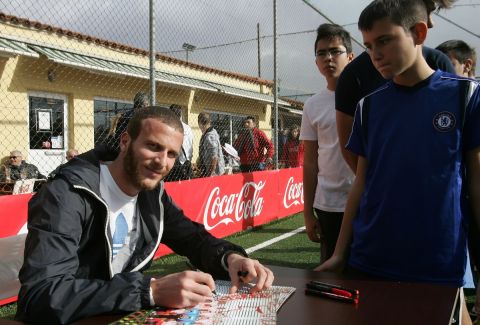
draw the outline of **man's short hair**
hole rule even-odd
[[[451,55],[463,65],[467,59],[472,59],[472,69],[471,74],[475,76],[476,59],[476,53],[475,49],[471,47],[465,42],[461,40],[449,40],[442,43],[435,48],[439,50],[447,55]]]
[[[456,0],[421,0],[424,2],[427,9],[427,14],[431,14],[433,11],[437,11],[441,9],[447,9],[451,7]]]
[[[403,27],[406,32],[417,23],[422,22],[428,23],[428,14],[426,5],[424,1],[416,0],[375,0],[368,5],[361,13],[359,18],[358,25],[358,29],[365,31],[371,30],[376,22],[385,18],[389,19],[394,24]]]
[[[245,116],[244,121],[251,120],[255,123],[256,121],[255,117],[250,115],[246,117]]]
[[[156,106],[149,106],[147,107],[138,109],[134,113],[129,122],[127,127],[127,131],[130,136],[132,140],[135,140],[141,132],[143,120],[150,118],[157,119],[173,128],[183,134],[183,127],[182,123],[175,113],[168,109],[162,107]]]
[[[317,29],[317,36],[315,42],[315,46],[314,51],[316,52],[318,42],[325,39],[326,40],[339,39],[344,47],[345,46],[347,53],[352,53],[352,47],[351,38],[349,32],[345,30],[342,26],[335,24],[330,24],[326,23],[320,25]]]
[[[198,124],[203,125],[207,125],[211,123],[211,119],[209,114],[205,112],[201,112],[198,116]]]
[[[145,107],[149,105],[150,96],[147,93],[143,92],[137,92],[134,98],[134,109]]]
[[[181,119],[182,115],[182,107],[180,105],[176,104],[171,104],[173,105],[170,105],[169,109],[173,112],[174,112],[177,117]]]

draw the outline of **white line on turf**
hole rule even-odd
[[[257,250],[264,248],[273,244],[277,242],[292,236],[305,230],[305,226],[304,226],[297,229],[291,231],[275,238],[271,239],[247,249],[246,250],[247,254],[249,254]]]

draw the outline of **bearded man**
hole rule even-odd
[[[21,321],[45,323],[67,323],[93,315],[126,313],[157,305],[176,308],[193,306],[211,299],[215,287],[213,278],[232,278],[231,294],[236,292],[240,280],[248,282],[256,279],[255,292],[270,287],[273,281],[273,273],[259,262],[250,259],[241,247],[211,236],[202,225],[188,219],[164,190],[163,178],[167,175],[179,154],[183,139],[182,123],[171,110],[148,106],[135,112],[120,140],[120,154],[112,161],[103,161],[110,156],[98,148],[82,154],[61,168],[55,178],[42,187],[29,203],[28,220],[28,234],[25,247],[25,260],[19,275],[21,284],[16,319]],[[166,244],[177,253],[188,257],[191,263],[203,272],[188,271],[155,277],[145,275],[141,272],[149,267],[160,243]],[[239,280],[238,273],[248,274]]]

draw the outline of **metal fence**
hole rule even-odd
[[[50,1],[0,0],[0,154],[2,165],[10,165],[20,151],[23,160],[36,166],[41,174],[48,175],[59,165],[66,162],[67,149],[75,149],[82,153],[111,138],[118,117],[132,109],[135,95],[140,92],[150,94],[149,19],[149,1],[103,1],[83,0],[75,2],[62,0]],[[154,102],[167,109],[173,104],[181,106],[182,120],[192,129],[193,139],[191,160],[194,166],[200,156],[199,147],[202,134],[197,121],[200,112],[208,112],[223,147],[233,145],[243,130],[245,116],[254,116],[258,128],[273,142],[279,165],[275,160],[269,167],[283,166],[281,153],[284,130],[301,123],[302,100],[319,88],[322,81],[314,64],[313,47],[316,26],[326,21],[303,1],[206,1],[158,1],[154,2],[154,37],[155,43]],[[227,172],[239,171],[238,163],[224,150]],[[274,83],[275,75],[279,91],[276,100]],[[276,31],[277,51],[273,50]]]

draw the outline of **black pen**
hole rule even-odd
[[[238,271],[237,274],[239,277],[243,277],[247,276],[249,272],[247,271]]]
[[[319,281],[315,281],[313,280],[309,282],[312,285],[322,287],[334,288],[349,292],[350,293],[354,296],[359,296],[359,290],[355,289],[350,289],[339,285],[331,284]]]
[[[310,289],[306,288],[308,289],[305,289],[305,294],[315,296],[328,298],[344,302],[358,304],[358,298],[345,297],[345,296],[332,293],[328,292]]]
[[[190,261],[186,261],[186,263],[187,267],[188,267],[193,271],[204,273],[204,272],[194,266]],[[212,294],[215,296],[217,296],[217,294],[216,290],[212,290]],[[206,285],[205,282],[204,285]]]

